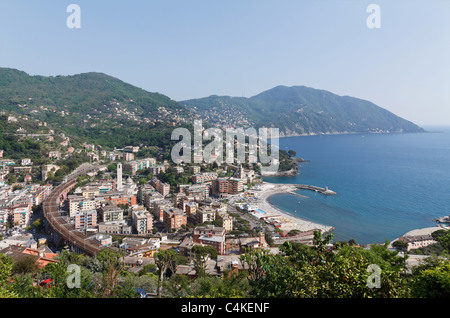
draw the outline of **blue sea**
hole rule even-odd
[[[365,134],[310,136],[280,138],[280,149],[296,151],[297,156],[310,161],[299,164],[299,175],[292,177],[268,177],[263,179],[268,182],[279,183],[306,184],[329,188],[338,194],[327,196],[309,190],[299,190],[298,193],[309,197],[305,198],[288,194],[278,194],[270,197],[268,201],[275,206],[293,215],[310,221],[335,227],[334,234],[334,241],[354,239],[358,244],[367,244],[391,241],[413,229],[437,226],[433,219],[450,214],[450,127],[424,127],[428,133],[382,134]]]

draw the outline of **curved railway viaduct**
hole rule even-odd
[[[99,169],[89,165],[85,165],[67,177],[65,181],[52,190],[52,191],[43,203],[43,209],[44,217],[47,222],[47,227],[52,233],[53,239],[56,244],[60,245],[66,242],[70,247],[72,251],[83,254],[94,256],[103,248],[100,243],[96,242],[77,230],[75,228],[61,213],[60,206],[67,197],[67,194],[77,185],[77,177],[83,174],[95,171]]]

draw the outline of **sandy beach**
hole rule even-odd
[[[286,233],[294,229],[299,230],[303,232],[317,229],[324,233],[331,231],[335,228],[329,226],[315,223],[301,219],[277,208],[267,202],[267,199],[271,196],[275,194],[295,192],[297,189],[294,185],[286,184],[274,184],[265,182],[258,187],[258,188],[255,192],[255,196],[258,200],[253,203],[260,209],[266,212],[265,216],[273,217],[277,217],[281,224],[281,229]]]

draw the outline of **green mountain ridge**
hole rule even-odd
[[[273,127],[280,128],[280,136],[324,134],[355,133],[389,133],[412,132],[425,132],[422,128],[413,123],[398,116],[368,101],[348,96],[339,96],[328,91],[301,86],[288,87],[284,86],[278,86],[249,98],[240,97],[220,96],[215,95],[204,98],[181,101],[179,102],[198,114],[204,119],[222,126],[238,126]]]
[[[422,132],[423,129],[368,101],[346,96],[339,96],[326,91],[300,86],[289,87],[278,86],[250,98],[213,95],[209,97],[178,102],[162,94],[149,92],[103,73],[94,72],[65,76],[51,76],[29,75],[25,72],[9,68],[0,68],[0,112],[4,115],[18,116],[25,121],[29,119],[44,123],[57,134],[64,134],[80,142],[94,143],[107,148],[119,148],[129,145],[151,145],[166,149],[171,143],[171,133],[174,127],[192,127],[194,118],[202,118],[206,126],[223,127],[279,127],[281,136],[346,133]],[[13,133],[6,119],[1,124],[3,131]]]
[[[0,109],[5,114],[17,115],[44,122],[58,132],[62,133],[111,148],[137,144],[153,144],[161,147],[167,145],[170,140],[170,133],[174,126],[180,126],[189,125],[192,121],[192,112],[163,94],[149,92],[103,73],[93,72],[67,76],[31,76],[24,72],[9,68],[0,68]]]
[[[51,105],[66,107],[68,111],[87,110],[91,107],[97,107],[114,100],[125,103],[125,106],[132,105],[138,113],[157,111],[157,108],[163,106],[169,109],[176,110],[182,110],[179,104],[172,100],[168,97],[158,93],[151,93],[142,89],[126,83],[116,78],[102,73],[94,72],[79,74],[68,76],[51,76],[47,77],[38,75],[31,76],[22,71],[4,68],[0,68],[0,102],[2,106],[15,106],[19,104],[36,104],[41,103],[47,106],[53,106]]]

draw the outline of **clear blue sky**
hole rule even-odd
[[[250,97],[278,85],[302,85],[369,100],[407,119],[420,124],[450,124],[450,0],[307,0],[147,0],[143,1],[103,0],[2,0],[0,4],[0,66],[20,69],[32,75],[69,75],[92,71],[103,72],[149,91],[162,93],[176,100],[204,97],[212,94]],[[73,2],[81,7],[81,29],[68,29],[66,7]],[[373,2],[381,7],[381,29],[368,29],[366,7]]]

